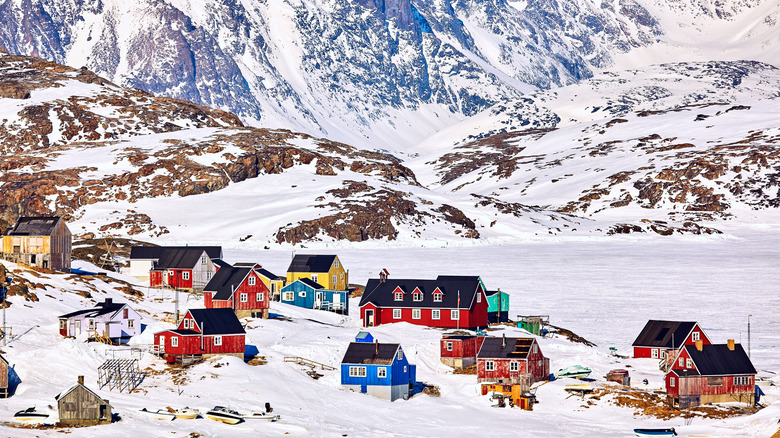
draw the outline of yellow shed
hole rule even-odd
[[[345,269],[336,255],[312,255],[296,254],[287,270],[287,284],[290,284],[299,279],[306,278],[311,280],[321,285],[326,289],[331,290],[347,290],[348,284],[348,270]]]

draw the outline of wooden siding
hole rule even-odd
[[[485,338],[484,336],[474,336],[468,339],[458,339],[442,338],[440,345],[441,357],[444,358],[476,358],[476,355]],[[448,344],[452,346],[451,350],[446,349]]]
[[[161,347],[160,351],[166,355],[190,355],[219,354],[243,354],[245,350],[245,334],[227,335],[222,335],[222,345],[214,345],[214,335],[201,336],[198,334],[188,335],[184,335],[171,331],[165,331],[154,334],[154,345]],[[178,338],[178,344],[175,348],[171,342],[174,337]],[[164,346],[161,346],[160,337],[164,335]],[[201,341],[203,345],[201,349]]]
[[[60,423],[67,425],[86,425],[107,424],[111,422],[112,414],[111,407],[106,400],[101,399],[81,385],[78,385],[70,392],[58,400],[58,407]]]
[[[287,283],[288,285],[299,279],[304,278],[312,279],[312,275],[316,276],[316,282],[323,286],[325,289],[336,290],[347,290],[349,282],[347,270],[344,269],[343,265],[339,259],[336,256],[328,272],[314,273],[316,272],[287,272]],[[337,263],[339,267],[335,267]],[[334,275],[336,280],[334,283]]]
[[[7,394],[7,392],[9,381],[9,366],[5,359],[0,357],[0,392]]]
[[[281,293],[281,302],[303,308],[331,310],[344,314],[348,314],[349,302],[349,291],[343,290],[315,289],[307,285],[302,282],[296,281],[284,287]],[[285,300],[285,292],[293,292],[292,300]]]
[[[18,263],[61,271],[70,271],[71,267],[72,235],[64,221],[60,218],[50,236],[2,236],[2,258]]]
[[[652,347],[634,346],[634,358],[652,358],[652,350],[654,349],[658,350],[658,355],[657,359],[662,359],[662,353],[666,351],[671,351],[673,356],[677,354],[677,350],[663,348],[661,347]],[[687,337],[682,345],[695,345],[695,341],[693,339],[694,333],[698,333],[699,339],[701,339],[704,345],[708,345],[712,343],[697,323]]]
[[[549,365],[535,340],[527,358],[477,358],[477,374],[479,382],[488,381],[503,383],[520,383],[523,378],[528,377],[528,384],[547,379]],[[510,371],[510,362],[518,362],[518,371]],[[494,368],[491,372],[486,369],[486,362],[491,361],[494,363]],[[536,353],[534,353],[533,346],[536,346]]]

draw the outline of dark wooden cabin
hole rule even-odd
[[[83,376],[78,376],[78,382],[55,397],[58,403],[58,411],[61,425],[74,426],[90,426],[106,424],[110,424],[112,420],[112,408],[108,401],[103,399],[94,392],[85,386]]]

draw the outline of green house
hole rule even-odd
[[[487,291],[486,293],[488,305],[488,322],[492,324],[495,323],[505,322],[509,321],[508,315],[509,307],[509,294],[508,294],[499,290],[495,291]]]

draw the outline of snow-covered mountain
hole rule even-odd
[[[84,66],[119,85],[232,111],[250,125],[289,129],[369,148],[406,149],[444,128],[495,104],[533,90],[569,84],[591,77],[596,70],[616,66],[638,66],[670,61],[748,59],[771,62],[777,59],[780,34],[775,26],[780,8],[774,0],[674,1],[628,0],[443,1],[439,0],[289,0],[270,2],[230,0],[148,0],[83,2],[74,0],[5,0],[0,3],[0,44],[15,54],[32,55],[69,65]]]

